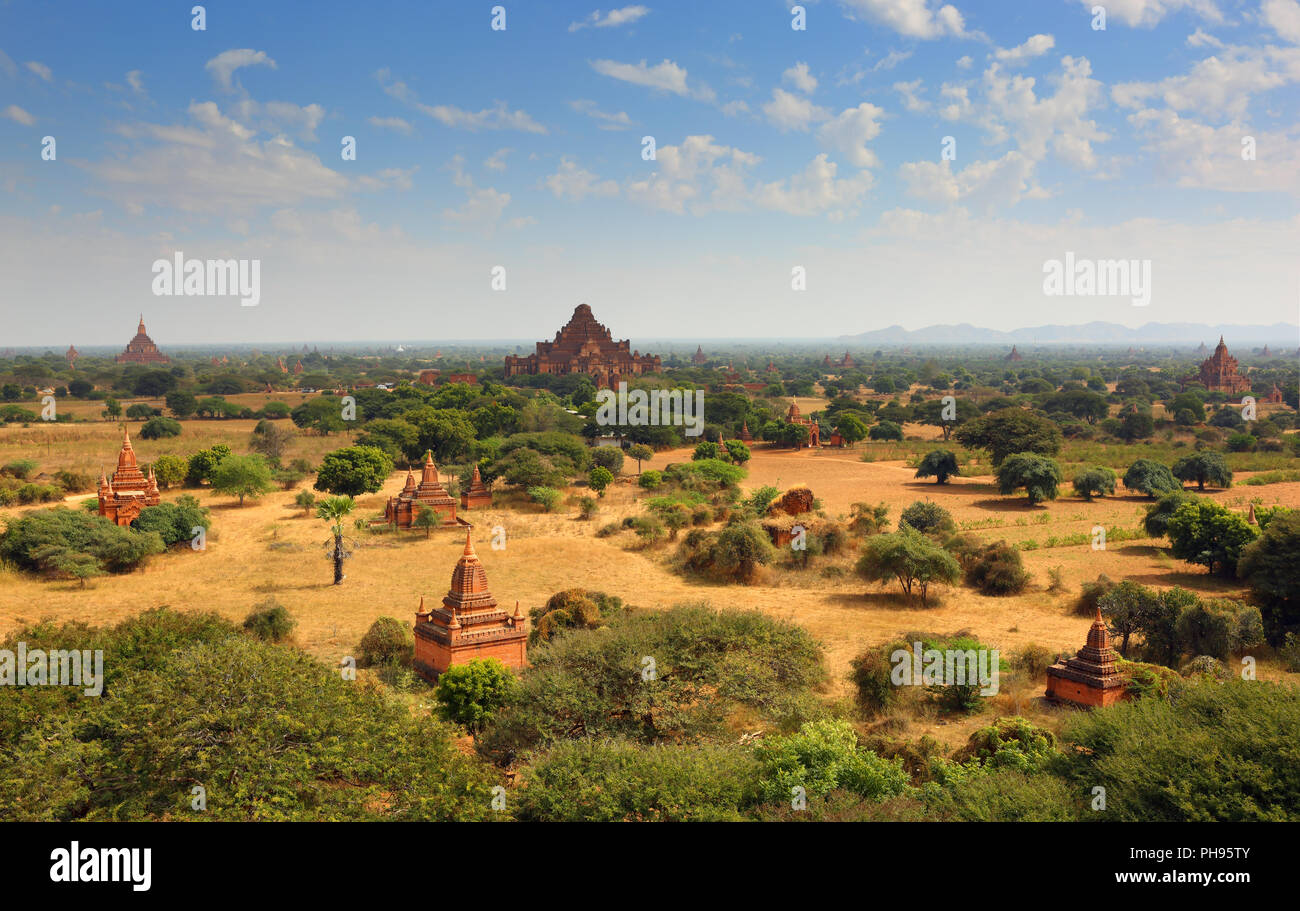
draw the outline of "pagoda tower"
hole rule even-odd
[[[708,358],[702,350],[702,346],[697,345],[697,351],[692,358],[692,363],[697,366],[705,364]]]
[[[79,353],[75,347],[75,345],[70,345],[65,355],[69,368],[75,370],[75,360],[79,357]]]
[[[1118,672],[1116,654],[1110,645],[1109,633],[1098,606],[1084,647],[1077,652],[1076,657],[1058,662],[1047,669],[1046,698],[1088,708],[1108,706],[1126,698],[1126,684]]]
[[[98,514],[111,520],[120,526],[129,526],[145,507],[159,505],[161,498],[152,466],[147,477],[139,468],[128,434],[124,431],[124,438],[116,469],[109,479],[102,470],[98,488]]]
[[[126,363],[151,364],[169,364],[171,359],[162,354],[146,332],[145,325],[141,313],[136,336],[127,345],[123,353],[116,356],[115,362],[119,364]]]
[[[526,623],[517,601],[512,615],[500,607],[489,589],[485,570],[474,549],[471,534],[467,532],[465,548],[453,571],[449,589],[439,608],[426,609],[423,596],[416,613],[414,628],[415,646],[414,670],[432,682],[451,666],[465,664],[475,658],[496,658],[510,668],[521,669],[526,665],[527,634]]]
[[[479,467],[475,463],[469,486],[461,495],[461,506],[465,509],[476,508],[491,505],[492,499],[491,492],[481,479]]]
[[[742,428],[740,436],[741,441],[745,443],[752,443],[753,439],[752,435],[747,426],[747,421],[742,421]]]
[[[1018,351],[1016,346],[1013,343],[1013,347],[1009,355],[1006,356],[1005,360],[1009,362],[1022,361],[1023,357]]]
[[[439,527],[459,527],[467,524],[456,517],[456,501],[441,483],[431,453],[427,451],[419,483],[409,469],[404,487],[397,497],[389,498],[385,510],[385,521],[389,524],[401,528],[411,528],[421,508],[433,510],[439,517]]]

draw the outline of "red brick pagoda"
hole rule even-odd
[[[702,346],[697,345],[697,351],[692,358],[692,363],[697,366],[705,364],[707,361],[707,357],[702,350]]]
[[[615,342],[607,328],[596,321],[589,306],[581,303],[575,310],[569,322],[557,332],[553,342],[537,342],[535,353],[525,357],[509,355],[505,358],[504,376],[551,374],[560,375],[578,373],[590,376],[596,385],[614,389],[621,379],[661,370],[661,358],[656,355],[642,355],[630,349],[630,342],[626,340]]]
[[[820,428],[818,422],[802,416],[796,402],[792,400],[785,417],[787,423],[805,426],[809,429],[808,442],[799,448],[814,448],[820,446]]]
[[[404,487],[397,497],[389,498],[385,510],[385,522],[399,528],[411,528],[421,508],[432,510],[439,516],[439,527],[465,527],[468,523],[458,520],[456,514],[456,502],[441,483],[430,452],[426,452],[421,478],[418,485],[413,474],[409,469]]]
[[[1108,706],[1126,698],[1126,685],[1118,672],[1116,655],[1109,642],[1109,633],[1098,607],[1084,647],[1077,652],[1076,657],[1058,662],[1047,669],[1046,697],[1050,700],[1089,708]]]
[[[440,607],[426,610],[422,596],[414,627],[415,649],[414,668],[420,675],[432,682],[452,665],[467,664],[472,658],[498,658],[508,667],[519,669],[525,667],[527,640],[526,622],[517,602],[512,615],[500,608],[488,588],[485,570],[474,550],[471,537],[467,532],[465,548],[453,571],[450,588]]]
[[[460,501],[463,509],[479,508],[491,505],[492,499],[491,492],[482,480],[479,468],[477,464],[473,467],[471,479],[467,489],[461,493]]]
[[[120,364],[125,363],[150,364],[170,364],[170,358],[162,354],[151,338],[147,334],[141,313],[137,334],[128,344],[123,353],[116,356],[115,362]]]
[[[75,345],[70,345],[65,355],[67,361],[70,369],[75,369],[75,361],[79,356],[79,352],[76,350]]]
[[[124,433],[122,448],[119,454],[117,466],[110,481],[102,470],[98,488],[98,514],[112,520],[119,526],[129,526],[145,507],[158,505],[161,498],[152,467],[147,478],[139,468],[128,434]]]
[[[1212,356],[1201,364],[1197,376],[1183,379],[1184,384],[1198,382],[1211,392],[1222,392],[1229,395],[1237,395],[1249,392],[1251,387],[1250,381],[1239,373],[1237,359],[1229,355],[1222,336]]]

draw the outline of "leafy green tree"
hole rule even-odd
[[[937,484],[945,484],[950,476],[958,476],[960,471],[955,453],[949,450],[937,449],[929,452],[923,457],[918,466],[914,476],[918,478],[934,477]]]
[[[303,490],[298,492],[295,498],[295,503],[299,508],[303,509],[305,514],[309,514],[315,506],[317,498],[311,491]]]
[[[1081,496],[1086,500],[1091,501],[1094,497],[1110,495],[1114,493],[1116,484],[1116,476],[1113,470],[1103,466],[1095,466],[1079,473],[1072,479],[1072,485],[1077,495]]]
[[[324,435],[346,429],[347,424],[343,419],[342,400],[332,396],[318,396],[307,401],[293,409],[290,416],[293,423],[304,430],[312,430]]]
[[[474,658],[464,665],[453,665],[441,674],[434,694],[439,704],[439,713],[444,719],[461,725],[473,733],[478,733],[507,702],[517,687],[515,675],[499,660],[494,658]]]
[[[1176,511],[1184,502],[1195,501],[1196,497],[1183,491],[1181,488],[1161,494],[1155,503],[1147,507],[1143,522],[1143,526],[1146,533],[1152,538],[1164,537],[1167,533],[1168,521]]]
[[[950,513],[942,507],[930,500],[914,501],[901,512],[898,527],[900,531],[906,526],[928,535],[949,533],[955,530],[955,524]]]
[[[246,497],[257,498],[273,489],[270,467],[261,455],[230,455],[220,461],[213,472],[211,480],[212,490],[237,497],[241,507]]]
[[[191,486],[198,486],[205,481],[210,481],[217,466],[221,461],[231,455],[231,449],[224,444],[215,444],[209,449],[197,451],[191,455],[188,461],[186,477],[186,483]]]
[[[719,532],[713,549],[712,560],[714,568],[726,578],[748,584],[755,578],[758,566],[770,563],[775,554],[766,532],[753,522],[733,522]]]
[[[1127,411],[1120,418],[1120,427],[1117,435],[1125,441],[1131,443],[1137,440],[1151,437],[1154,432],[1154,422],[1152,416],[1148,413],[1133,411]]]
[[[105,400],[105,406],[102,412],[102,416],[109,420],[116,420],[121,418],[123,411],[120,402],[114,398],[110,397]]]
[[[983,449],[988,452],[995,468],[1012,455],[1026,453],[1054,457],[1061,448],[1062,436],[1057,424],[1042,416],[1020,408],[1010,407],[1000,409],[961,425],[955,431],[957,441],[968,448]]]
[[[1098,599],[1098,606],[1112,633],[1120,637],[1119,652],[1128,659],[1131,636],[1143,630],[1160,606],[1160,597],[1153,590],[1130,580],[1124,580],[1111,588]]]
[[[693,460],[714,459],[718,459],[722,456],[721,449],[718,443],[709,441],[700,441],[694,448],[692,456]]]
[[[338,495],[355,496],[379,491],[393,470],[392,460],[384,450],[370,446],[351,446],[326,454],[318,471],[314,489]]]
[[[1203,491],[1207,483],[1214,486],[1226,488],[1231,486],[1233,474],[1220,453],[1205,451],[1182,457],[1173,464],[1172,472],[1174,476],[1185,482],[1196,482],[1198,490]]]
[[[1212,575],[1218,567],[1221,574],[1232,576],[1243,550],[1257,535],[1256,529],[1248,523],[1243,516],[1215,503],[1200,500],[1181,504],[1168,521],[1167,528],[1174,556],[1188,562],[1205,565]]]
[[[915,420],[925,425],[939,427],[942,431],[945,442],[950,440],[953,431],[959,426],[980,416],[980,412],[975,403],[964,397],[957,397],[951,413],[941,398],[918,403],[913,410]]]
[[[180,484],[184,481],[188,468],[188,464],[185,460],[170,454],[159,455],[152,465],[155,478],[160,488],[167,489]]]
[[[94,385],[85,379],[78,378],[71,381],[68,385],[69,394],[73,397],[78,398],[86,398],[94,389]]]
[[[441,519],[437,512],[422,505],[418,505],[417,511],[412,521],[412,525],[417,528],[423,528],[426,532],[426,539],[430,537],[431,530],[439,526]]]
[[[805,722],[796,733],[765,737],[754,750],[760,767],[759,790],[762,801],[788,803],[795,788],[801,788],[808,797],[824,797],[832,791],[841,790],[878,801],[903,793],[910,783],[901,759],[884,759],[859,746],[857,735],[849,723],[840,718]]]
[[[559,490],[546,486],[532,486],[527,488],[527,494],[531,500],[541,506],[544,512],[553,512],[557,510],[563,495]]]
[[[599,447],[591,452],[592,465],[607,468],[615,477],[621,473],[624,462],[624,455],[621,449],[613,447]]]
[[[152,417],[143,424],[139,432],[140,439],[149,440],[180,436],[183,427],[177,420],[165,417]]]
[[[636,461],[638,474],[641,474],[641,465],[643,461],[653,458],[655,451],[648,446],[643,444],[634,444],[627,449],[627,456]]]
[[[166,502],[144,508],[130,526],[142,532],[156,532],[167,546],[192,542],[195,528],[210,529],[211,523],[207,509],[200,506],[198,500],[189,495],[184,495],[173,502]]]
[[[903,432],[902,428],[899,424],[892,421],[883,420],[872,426],[868,432],[870,439],[874,441],[903,441]]]
[[[1024,488],[1031,506],[1044,500],[1055,500],[1058,494],[1058,487],[1064,478],[1060,467],[1053,459],[1027,452],[1009,455],[997,468],[995,474],[1000,494],[1009,495],[1019,489]]]
[[[340,585],[344,579],[343,564],[347,556],[344,540],[343,519],[355,509],[355,501],[350,496],[330,496],[316,505],[316,517],[331,523],[331,530],[334,541],[331,555],[334,569],[334,585]]]
[[[107,518],[64,507],[29,512],[20,518],[11,518],[0,538],[0,558],[23,570],[41,573],[53,573],[57,563],[66,563],[70,556],[89,555],[105,571],[113,573],[129,572],[143,564],[149,556],[164,552],[165,546],[159,535],[120,527]]]
[[[1137,491],[1153,498],[1169,492],[1181,491],[1182,486],[1165,464],[1148,459],[1138,459],[1129,468],[1122,479],[1126,489]]]
[[[412,663],[414,655],[414,637],[410,625],[391,617],[381,616],[374,621],[362,638],[358,646],[359,663],[364,667],[407,667]]]
[[[1107,401],[1104,396],[1085,389],[1074,388],[1064,390],[1047,398],[1042,404],[1043,410],[1049,413],[1064,412],[1085,421],[1089,424],[1095,424],[1100,420],[1105,419],[1108,413]]]
[[[290,427],[283,427],[268,419],[262,419],[255,427],[249,439],[249,449],[264,456],[273,467],[278,467],[296,436],[295,432]]]
[[[589,486],[597,492],[598,496],[603,497],[608,486],[613,482],[614,478],[613,474],[605,467],[598,465],[589,471],[588,480]]]
[[[164,400],[167,407],[176,418],[184,419],[191,417],[196,413],[198,405],[196,397],[190,393],[176,388],[166,394]]]
[[[1300,630],[1300,523],[1300,510],[1292,509],[1271,517],[1258,539],[1246,546],[1242,551],[1237,568],[1239,576],[1246,580],[1262,608],[1263,620],[1271,642],[1277,645],[1283,644],[1287,632]]]
[[[846,413],[838,416],[836,420],[835,429],[849,447],[866,438],[868,431],[867,423],[854,414]]]
[[[742,465],[750,460],[752,456],[751,449],[740,440],[729,440],[725,442],[725,454],[728,459],[737,465]]]
[[[961,576],[961,569],[954,557],[941,547],[909,526],[896,533],[873,535],[863,542],[863,553],[855,568],[858,575],[870,582],[884,583],[896,579],[906,596],[911,597],[914,589],[919,593],[922,604],[926,603],[928,589],[931,583],[954,584]]]

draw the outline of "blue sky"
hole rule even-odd
[[[806,30],[792,30],[792,4],[771,0],[649,3],[611,7],[531,0],[526,3],[206,4],[206,31],[191,29],[191,3],[0,4],[0,298],[6,312],[5,345],[111,344],[130,333],[141,310],[158,342],[545,338],[583,301],[620,337],[826,336],[887,326],[966,321],[996,328],[1083,322],[1297,322],[1300,294],[1300,1],[1114,0],[1099,31],[1090,0],[821,0],[804,3]],[[261,259],[262,301],[252,309],[228,298],[153,297],[151,264],[179,249],[188,257]],[[1042,264],[1069,251],[1080,257],[1151,260],[1153,295],[1145,308],[1124,297],[1046,298]],[[356,137],[356,161],[340,158],[341,137]],[[807,291],[790,289],[793,267],[807,270]],[[490,288],[492,267],[506,268],[506,291]],[[57,159],[41,160],[43,137],[55,137]],[[941,160],[943,137],[955,139],[955,161]],[[656,160],[643,160],[643,136],[655,137]],[[491,28],[494,5],[505,7],[505,30]],[[1242,160],[1244,136],[1255,138],[1256,159]]]

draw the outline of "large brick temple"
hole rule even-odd
[[[98,487],[98,514],[111,520],[120,526],[129,526],[145,507],[158,505],[162,501],[152,467],[147,478],[140,469],[128,435],[125,431],[116,469],[110,478],[106,477],[102,469]]]
[[[527,356],[506,355],[504,376],[551,374],[560,375],[578,373],[589,375],[598,387],[615,388],[621,379],[661,370],[661,358],[657,355],[643,355],[631,349],[629,340],[613,341],[610,330],[595,320],[589,305],[579,304],[570,319],[557,333],[553,342],[537,342],[535,353]]]
[[[521,670],[526,664],[527,633],[526,622],[517,601],[513,614],[501,609],[488,588],[485,570],[474,549],[471,534],[467,533],[465,548],[453,571],[449,590],[440,607],[425,609],[423,596],[416,614],[414,629],[415,646],[414,669],[431,682],[451,666],[465,664],[475,658],[497,658],[508,667]]]
[[[115,363],[157,364],[161,365],[170,363],[170,358],[160,352],[157,346],[147,334],[141,313],[137,334],[128,344],[123,353],[116,356]]]
[[[1252,387],[1250,381],[1239,373],[1237,359],[1230,356],[1222,335],[1211,357],[1202,363],[1196,376],[1185,378],[1184,383],[1198,382],[1211,392],[1222,392],[1229,395],[1238,395],[1248,393]]]
[[[386,504],[384,522],[399,528],[411,528],[421,509],[428,509],[438,515],[438,527],[465,527],[469,524],[456,517],[456,501],[439,480],[439,475],[430,452],[427,452],[418,484],[413,474],[409,469],[403,490],[395,497],[389,498]]]
[[[1109,706],[1127,697],[1126,685],[1118,671],[1116,654],[1110,645],[1108,629],[1097,606],[1094,622],[1090,628],[1085,646],[1079,650],[1074,658],[1059,661],[1047,669],[1046,697],[1050,700],[1089,708]]]

